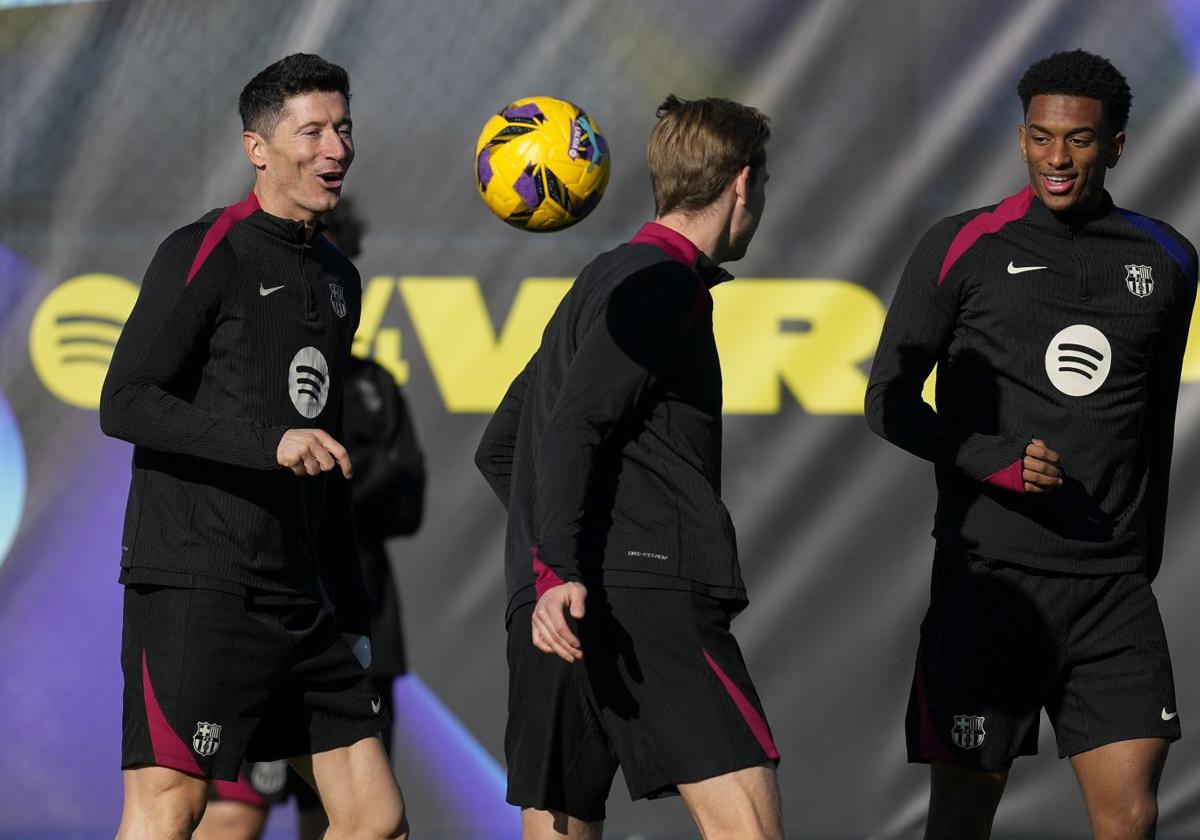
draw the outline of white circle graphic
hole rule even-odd
[[[1097,328],[1083,324],[1076,324],[1061,330],[1051,341],[1045,354],[1045,368],[1051,383],[1064,394],[1075,397],[1085,396],[1097,391],[1106,380],[1111,368],[1112,349],[1108,340]]]
[[[304,418],[311,419],[320,414],[326,404],[331,386],[330,376],[326,360],[322,353],[316,348],[309,346],[298,351],[292,359],[289,369],[289,393],[296,409]]]

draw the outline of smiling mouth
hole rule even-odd
[[[1053,174],[1041,174],[1040,176],[1045,187],[1048,192],[1055,195],[1059,195],[1069,193],[1075,185],[1078,179],[1078,174],[1066,174],[1057,173]]]

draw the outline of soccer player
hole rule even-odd
[[[1165,223],[1116,207],[1104,187],[1105,175],[1121,158],[1132,94],[1122,74],[1102,57],[1075,49],[1031,64],[1017,86],[1025,116],[1018,135],[1030,185],[997,204],[943,219],[914,248],[887,317],[866,396],[866,419],[876,434],[935,464],[938,492],[931,602],[922,628],[907,721],[909,759],[933,765],[927,838],[986,839],[1014,757],[1035,753],[1040,710],[1047,709],[1061,756],[1071,756],[1096,838],[1151,838],[1155,831],[1157,787],[1170,743],[1181,736],[1164,628],[1149,584],[1160,566],[1177,391],[1196,288],[1196,249]],[[937,364],[936,411],[921,400],[923,382]]]
[[[509,700],[507,733],[508,801],[521,807],[525,838],[600,838],[609,788],[619,764],[633,799],[680,794],[705,837],[782,838],[773,740],[729,622],[746,603],[731,519],[720,497],[722,379],[713,335],[711,286],[732,278],[718,264],[743,257],[758,224],[765,203],[767,118],[755,109],[724,99],[681,100],[671,95],[662,105],[647,150],[657,216],[631,239],[586,265],[545,330],[541,345],[502,400],[477,451],[476,462],[509,513],[506,552]]]
[[[298,54],[272,64],[249,82],[240,96],[244,150],[255,172],[254,188],[243,202],[210,213],[166,238],[146,273],[138,300],[118,343],[101,398],[101,425],[106,433],[134,443],[133,472],[122,546],[121,582],[126,586],[122,662],[125,681],[122,762],[125,792],[120,838],[188,837],[203,814],[209,779],[234,781],[243,760],[288,759],[318,789],[330,818],[329,837],[406,838],[405,808],[378,735],[387,722],[369,676],[368,610],[356,553],[349,488],[351,462],[339,441],[343,386],[360,306],[360,279],[352,264],[320,235],[319,216],[335,207],[353,155],[347,72],[317,56]]]

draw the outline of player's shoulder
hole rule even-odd
[[[1126,208],[1114,207],[1114,212],[1162,248],[1179,266],[1184,276],[1193,282],[1196,280],[1198,260],[1197,251],[1191,241],[1167,222]]]
[[[942,218],[927,230],[914,250],[915,257],[933,262],[938,272],[939,284],[956,265],[964,264],[969,256],[976,251],[984,238],[1025,217],[1028,213],[1033,201],[1032,189],[1027,187],[992,204],[966,210]]]

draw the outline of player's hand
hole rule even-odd
[[[1025,493],[1046,493],[1061,487],[1063,480],[1063,473],[1060,456],[1046,445],[1044,441],[1035,438],[1026,448],[1023,463],[1022,477]]]
[[[285,432],[277,448],[277,460],[280,466],[290,469],[297,476],[315,476],[340,466],[343,475],[348,479],[352,476],[352,465],[346,449],[325,431],[318,429],[292,429]]]
[[[547,589],[538,600],[531,616],[533,645],[543,652],[557,655],[569,663],[582,659],[583,655],[579,640],[571,631],[565,619],[565,613],[569,610],[571,616],[577,620],[582,619],[585,614],[584,604],[587,594],[586,588],[578,582],[569,582]]]

